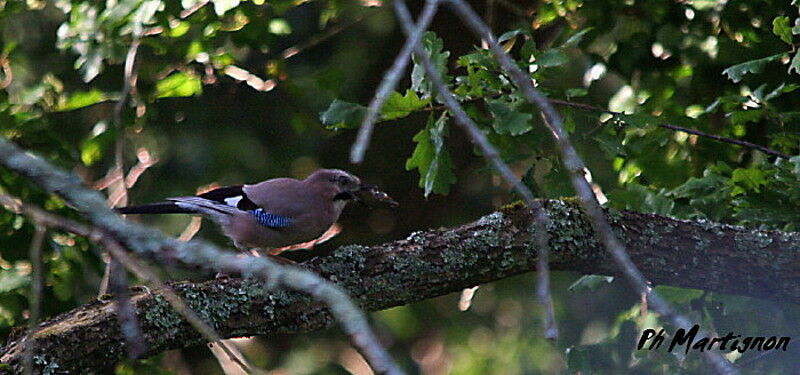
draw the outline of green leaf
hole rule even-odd
[[[590,27],[582,30],[569,37],[564,43],[559,46],[559,48],[568,48],[573,47],[581,42],[584,36],[594,28]]]
[[[486,98],[487,107],[494,117],[493,127],[498,134],[509,134],[513,136],[524,134],[532,129],[531,121],[533,115],[520,111],[521,101],[515,100],[509,102],[503,97],[496,99]]]
[[[514,29],[516,30],[509,31],[503,34],[499,37],[497,41],[498,43],[502,43],[511,39],[519,35],[524,35],[523,31],[519,29]]]
[[[381,111],[382,117],[385,120],[389,120],[396,119],[408,116],[411,113],[423,108],[431,102],[430,98],[424,99],[420,99],[416,93],[411,90],[407,90],[405,96],[397,92],[392,92],[387,99]]]
[[[796,89],[800,88],[800,85],[796,84],[790,84],[782,83],[778,87],[763,97],[763,101],[768,101],[778,97],[785,93],[789,93],[796,90]]]
[[[607,195],[612,207],[646,213],[653,213],[661,215],[670,215],[675,205],[674,201],[666,196],[664,191],[655,191],[639,184],[631,183],[625,187],[625,190],[617,190],[613,191]]]
[[[171,37],[176,38],[180,37],[184,35],[189,31],[191,27],[191,23],[184,21],[180,21],[173,27],[169,29],[168,34]],[[195,41],[191,41],[194,43]]]
[[[440,73],[444,81],[447,82],[447,63],[450,51],[443,51],[443,40],[430,31],[425,33],[421,41],[423,47],[425,51],[430,57],[433,64]],[[411,79],[412,80],[411,89],[422,94],[422,98],[428,98],[435,95],[432,82],[427,78],[424,67],[420,61],[413,55],[414,66],[412,70]]]
[[[742,80],[744,76],[749,73],[757,74],[762,72],[765,66],[769,63],[778,60],[786,54],[784,53],[778,54],[759,59],[749,61],[729,67],[723,71],[723,74],[729,76],[727,77],[735,83],[737,83]],[[792,68],[790,65],[790,71]]]
[[[182,72],[177,72],[161,80],[156,83],[156,98],[175,97],[183,97],[202,94],[202,84],[201,79],[193,75]]]
[[[549,49],[536,57],[536,63],[540,66],[544,68],[557,66],[565,64],[570,60],[565,53],[557,49]]]
[[[773,27],[772,32],[787,44],[792,45],[792,30],[789,24],[789,18],[786,16],[779,16],[774,18],[772,23]]]
[[[349,129],[358,128],[366,115],[367,108],[359,104],[342,101],[338,99],[335,99],[328,108],[328,109],[320,114],[320,121],[329,129]]]
[[[769,184],[769,173],[757,168],[746,168],[748,169],[738,168],[733,171],[731,179],[729,183],[734,188],[730,195],[734,196],[745,193],[748,191],[755,191],[756,193],[760,192],[760,188]]]
[[[588,90],[585,88],[570,88],[565,91],[565,95],[569,100],[569,98],[582,97],[588,95]]]
[[[628,125],[638,128],[644,128],[644,127],[657,125],[661,121],[659,117],[646,114],[642,113],[636,113],[630,115],[624,114],[620,114],[616,115],[617,119],[623,122]]]
[[[759,121],[762,117],[764,111],[757,109],[751,109],[749,110],[744,110],[733,112],[731,115],[731,123],[737,125],[743,125],[751,122],[755,122]]]
[[[425,129],[416,134],[413,139],[417,145],[412,155],[406,162],[406,170],[418,169],[420,175],[419,186],[425,189],[425,197],[432,193],[445,195],[449,193],[450,186],[456,182],[456,177],[453,171],[454,166],[450,156],[444,145],[444,139],[447,135],[447,115],[445,111],[436,121],[432,114]]]
[[[103,154],[102,145],[99,139],[95,137],[89,139],[82,144],[80,157],[82,162],[87,166],[91,166],[96,162],[101,159]]]
[[[787,73],[791,74],[793,69],[796,73],[800,74],[800,50],[795,53],[795,54],[790,63]]]
[[[598,143],[600,147],[604,152],[608,158],[612,159],[618,156],[627,156],[625,148],[620,139],[616,136],[605,133],[602,133],[597,136],[593,137]]]
[[[90,91],[79,91],[72,94],[63,105],[61,105],[56,108],[57,111],[69,111],[89,106],[103,101],[108,99],[108,96],[103,92],[97,89],[93,89]]]

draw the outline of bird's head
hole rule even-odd
[[[357,198],[355,194],[362,188],[361,180],[357,177],[345,171],[337,169],[321,169],[316,171],[306,178],[304,182],[314,187],[323,197],[336,201],[341,201],[346,202]]]

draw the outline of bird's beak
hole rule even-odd
[[[394,208],[400,204],[393,200],[389,195],[382,191],[375,185],[362,183],[357,191],[353,194],[358,201],[365,205],[380,204],[387,205]]]

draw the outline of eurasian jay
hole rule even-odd
[[[225,235],[232,239],[235,246],[242,250],[257,248],[266,250],[314,240],[319,237],[336,222],[346,204],[365,192],[377,199],[391,199],[371,185],[363,185],[358,177],[339,169],[319,169],[303,180],[291,178],[277,178],[250,185],[239,185],[223,187],[195,196],[169,198],[164,202],[119,208],[118,212],[122,214],[142,214],[179,213],[200,214],[210,218],[220,225]]]

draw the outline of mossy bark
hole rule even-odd
[[[303,265],[345,288],[364,310],[373,311],[411,303],[534,270],[536,261],[531,213],[524,206],[512,205],[461,227],[412,233],[407,239],[370,247],[353,245],[340,247],[329,257],[315,259]],[[613,212],[608,215],[618,235],[625,240],[632,258],[652,283],[695,288],[795,303],[800,302],[800,233],[752,230],[709,222],[683,221],[657,215],[628,212]],[[306,332],[330,326],[334,322],[324,305],[298,293],[285,291],[266,291],[260,283],[239,279],[224,279],[199,283],[177,282],[170,284],[200,316],[204,318],[224,337]],[[114,302],[95,301],[43,322],[34,337],[36,373],[49,374],[94,372],[109,368],[125,353],[123,340],[118,329]],[[599,244],[589,222],[573,201],[548,201],[544,204],[551,217],[550,227],[551,268],[591,274],[619,275],[617,267]],[[203,339],[161,297],[159,291],[136,291],[131,294],[150,354],[201,343]],[[24,334],[13,335],[0,352],[0,372],[19,370],[23,355]]]

